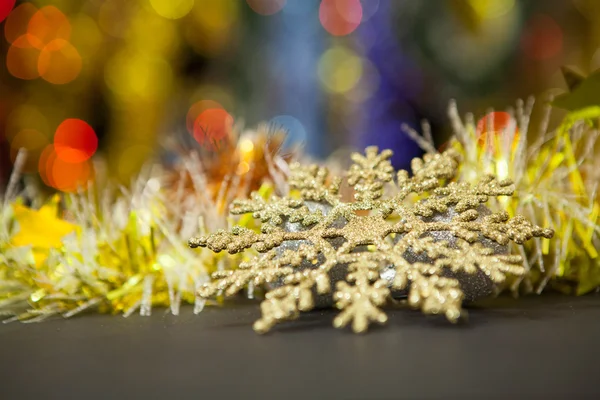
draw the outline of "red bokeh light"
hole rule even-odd
[[[208,109],[203,111],[194,122],[193,136],[198,143],[205,148],[213,150],[219,149],[223,140],[227,138],[231,131],[233,126],[233,117],[223,109],[218,108],[216,109]]]
[[[329,33],[335,36],[342,36],[347,35],[354,31],[361,23],[363,11],[360,0],[322,0],[319,11],[319,18],[322,25]]]
[[[56,131],[54,138],[54,146],[57,156],[64,161],[72,163],[80,163],[90,158],[96,152],[98,145],[98,139],[92,127],[82,120],[76,119],[67,119],[60,124]]]
[[[488,150],[493,151],[495,150],[495,136],[509,134],[510,130],[514,129],[514,135],[512,144],[514,149],[518,142],[519,136],[519,131],[516,125],[515,119],[507,112],[493,112],[488,114],[479,120],[476,128],[478,140],[478,144],[481,148],[487,144]]]
[[[563,48],[563,33],[561,27],[550,17],[546,15],[537,15],[531,19],[526,30],[523,35],[521,41],[522,48],[526,55],[531,58],[540,61],[547,60],[559,55]]]
[[[190,134],[194,134],[194,124],[197,119],[203,111],[210,109],[225,109],[222,105],[215,101],[211,100],[201,100],[196,102],[192,105],[188,111],[186,118],[186,125],[187,129]]]
[[[17,0],[4,0],[0,1],[0,22],[1,22],[8,16],[15,5],[16,1]]]

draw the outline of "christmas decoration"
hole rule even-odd
[[[73,194],[56,195],[47,200],[32,192],[33,184],[28,184],[25,192],[17,193],[16,189],[20,171],[27,155],[23,150],[15,163],[15,170],[1,210],[0,263],[0,313],[25,321],[37,321],[56,315],[71,316],[95,307],[103,312],[122,313],[127,316],[138,310],[143,315],[149,315],[153,306],[168,306],[174,314],[178,314],[181,302],[195,304],[195,313],[202,309],[205,301],[194,293],[199,285],[209,279],[208,273],[224,266],[227,260],[208,254],[198,259],[184,243],[198,229],[215,229],[228,226],[224,212],[232,199],[251,188],[269,192],[267,181],[283,181],[281,167],[293,154],[281,155],[279,148],[286,134],[265,125],[241,135],[228,135],[228,155],[226,166],[219,162],[219,157],[205,158],[200,149],[179,157],[176,169],[149,165],[128,190],[115,191],[105,188],[95,194],[96,186],[90,183],[89,188]]]
[[[197,202],[203,204],[214,204],[218,207],[217,214],[222,216],[234,197],[245,197],[252,191],[258,190],[266,180],[274,181],[279,187],[284,185],[287,163],[299,155],[295,148],[283,149],[288,133],[284,127],[262,123],[256,129],[243,131],[241,127],[237,126],[227,130],[214,147],[199,147],[176,143],[167,143],[166,146],[175,156],[176,161],[166,168],[164,182],[165,188],[172,196],[190,196]],[[206,190],[198,191],[198,180],[203,181]]]
[[[389,161],[392,152],[388,150],[379,153],[377,147],[368,147],[364,155],[352,154],[353,164],[347,173],[347,182],[355,191],[355,202],[342,202],[339,193],[343,180],[339,177],[329,178],[327,168],[292,164],[288,181],[292,191],[289,196],[266,199],[255,193],[247,200],[233,201],[231,214],[250,214],[262,223],[260,233],[237,225],[228,230],[219,230],[211,235],[189,239],[190,247],[207,247],[214,252],[240,253],[252,247],[261,254],[239,264],[237,270],[221,270],[213,274],[214,281],[200,287],[198,293],[204,299],[223,293],[229,297],[247,286],[274,285],[261,305],[262,317],[253,325],[256,332],[264,333],[281,321],[297,318],[300,313],[315,308],[315,294],[322,296],[333,292],[332,299],[341,312],[333,322],[337,328],[351,323],[354,332],[365,332],[370,322],[384,323],[387,318],[381,307],[390,301],[393,292],[407,291],[409,305],[429,314],[441,314],[454,323],[465,313],[461,307],[464,295],[460,275],[484,273],[493,283],[502,284],[509,275],[521,276],[525,271],[518,255],[501,254],[481,242],[486,238],[504,246],[511,241],[521,244],[534,237],[552,238],[553,231],[533,225],[520,215],[510,219],[506,212],[480,215],[481,206],[491,197],[512,195],[514,188],[509,180],[485,176],[474,186],[464,183],[448,182],[457,172],[459,155],[453,150],[412,160],[412,177],[402,169],[396,174]],[[295,247],[279,248],[291,240]],[[445,235],[437,240],[435,234],[441,232]],[[333,291],[331,281],[337,281]],[[386,190],[394,191],[384,196]]]
[[[533,99],[526,103],[518,102],[516,112],[491,112],[477,124],[471,113],[462,121],[454,103],[450,104],[449,113],[455,135],[449,145],[461,154],[462,161],[456,178],[458,182],[476,182],[482,173],[492,173],[503,179],[510,177],[515,183],[515,194],[510,198],[490,202],[491,210],[506,209],[510,215],[522,214],[535,224],[552,227],[556,232],[553,238],[536,237],[522,248],[517,249],[524,257],[527,273],[513,283],[512,290],[535,291],[540,294],[548,283],[567,293],[584,294],[600,286],[600,259],[597,252],[600,245],[599,228],[600,202],[597,196],[598,165],[592,153],[598,140],[598,132],[594,127],[600,115],[600,107],[589,105],[569,112],[556,130],[548,130],[551,108],[546,106],[539,136],[529,126],[533,105]],[[415,131],[409,130],[410,134],[430,154],[437,154],[433,143],[419,136]],[[568,99],[576,99],[575,93],[569,97],[561,97],[561,105]]]
[[[15,316],[7,320],[39,321],[55,315],[69,317],[93,308],[102,312],[119,313],[127,316],[139,310],[141,315],[150,315],[152,306],[168,306],[174,314],[178,314],[181,302],[193,303],[198,313],[205,302],[194,294],[199,285],[208,280],[208,274],[218,262],[212,257],[192,258],[189,250],[182,243],[182,236],[198,230],[202,215],[200,207],[186,209],[179,204],[167,213],[168,204],[160,193],[160,185],[156,178],[144,179],[142,175],[131,190],[121,195],[113,195],[108,190],[102,193],[97,201],[93,192],[74,194],[62,198],[57,194],[38,209],[25,206],[20,197],[7,197],[1,214],[0,263],[0,313]]]

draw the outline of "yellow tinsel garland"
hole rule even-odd
[[[205,282],[215,263],[215,257],[192,257],[181,236],[198,230],[199,214],[183,216],[187,219],[181,228],[163,216],[167,214],[156,193],[148,193],[152,179],[138,191],[113,201],[101,210],[91,208],[96,203],[79,194],[64,198],[64,205],[59,207],[59,197],[55,196],[38,210],[28,208],[16,201],[2,209],[3,229],[8,240],[1,243],[2,258],[0,262],[0,308],[21,320],[39,320],[58,314],[68,317],[93,307],[98,307],[101,311],[128,315],[138,310],[143,315],[149,315],[153,306],[167,306],[177,315],[181,301],[196,304],[196,311],[200,311],[204,302],[194,296],[196,287]],[[64,208],[69,215],[69,222],[60,216],[59,208]]]
[[[199,256],[187,247],[187,238],[199,232],[228,226],[226,214],[227,205],[239,192],[254,186],[245,182],[259,179],[263,184],[262,192],[268,193],[267,176],[276,174],[275,162],[281,162],[276,155],[267,154],[267,132],[258,130],[241,138],[232,135],[231,142],[233,146],[228,155],[233,160],[220,174],[207,175],[212,166],[200,161],[197,153],[182,154],[176,170],[151,168],[149,172],[141,174],[129,189],[111,190],[106,188],[95,194],[93,186],[79,193],[56,195],[41,204],[39,198],[27,199],[38,206],[25,206],[23,197],[13,193],[24,154],[19,155],[0,213],[0,314],[13,316],[7,320],[38,321],[56,315],[69,317],[89,309],[97,309],[102,312],[129,315],[139,310],[141,315],[150,315],[152,307],[169,307],[173,314],[178,314],[181,303],[194,304],[194,312],[200,312],[206,301],[196,295],[197,287],[209,280],[209,274],[233,261],[207,252]],[[247,177],[236,174],[240,165],[249,161],[255,166]],[[187,177],[183,180],[173,182],[173,175]],[[251,220],[239,221],[241,225],[250,226]]]

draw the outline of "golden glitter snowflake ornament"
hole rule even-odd
[[[365,155],[355,154],[346,178],[355,193],[353,202],[343,202],[339,194],[342,178],[329,178],[325,168],[295,164],[290,167],[289,185],[292,191],[289,197],[272,197],[266,200],[255,194],[248,200],[235,201],[231,208],[232,215],[250,213],[262,223],[260,233],[235,225],[230,231],[220,230],[207,237],[191,238],[190,247],[207,247],[214,252],[227,251],[233,255],[252,247],[260,253],[234,270],[217,271],[213,276],[214,281],[200,287],[198,295],[207,298],[223,293],[229,297],[246,287],[264,285],[269,289],[261,306],[262,316],[253,326],[258,333],[266,332],[278,322],[297,318],[299,314],[332,301],[342,312],[334,319],[334,326],[343,327],[351,323],[354,332],[365,332],[370,322],[385,323],[387,318],[381,307],[396,297],[405,297],[410,305],[428,314],[443,314],[453,323],[462,316],[463,285],[470,282],[463,278],[481,274],[492,283],[501,284],[508,275],[524,274],[520,256],[505,254],[499,249],[513,241],[520,244],[534,237],[551,237],[554,232],[533,225],[521,216],[510,219],[507,213],[491,213],[484,205],[490,196],[509,196],[514,190],[511,182],[487,176],[474,186],[462,183],[444,184],[456,174],[458,163],[457,155],[453,150],[412,160],[412,177],[404,169],[396,173],[388,160],[393,153],[388,150],[379,153],[377,147],[368,147]]]

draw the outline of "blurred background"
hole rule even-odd
[[[172,138],[187,137],[192,145],[203,147],[213,144],[197,126],[201,123],[225,129],[234,125],[250,128],[263,121],[285,128],[291,141],[302,145],[310,157],[323,158],[343,147],[359,148],[373,144],[395,150],[394,165],[404,167],[420,151],[399,128],[404,122],[418,129],[421,119],[429,119],[439,146],[449,135],[446,111],[450,99],[457,99],[460,109],[481,116],[490,108],[503,109],[532,94],[542,101],[549,91],[566,87],[559,66],[573,64],[586,74],[600,66],[600,0],[139,0],[0,0],[0,184],[5,184],[19,148],[27,148],[29,156],[23,169],[32,178],[60,191],[73,191],[77,183],[94,178],[93,160],[102,158],[110,177],[125,183],[152,157],[164,157],[164,145]]]

